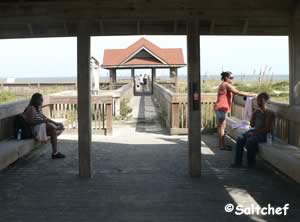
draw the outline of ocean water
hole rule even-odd
[[[0,79],[0,83],[24,83],[28,84],[32,83],[46,83],[50,84],[59,83],[74,83],[78,80],[77,79],[74,75],[74,77],[54,77],[32,78],[17,78],[13,79],[9,78],[4,78]],[[283,75],[277,75],[267,76],[269,75],[264,76],[263,80],[270,80],[272,77],[272,80],[279,81],[285,81],[289,80],[289,76],[290,75],[287,74]],[[258,80],[258,75],[235,75],[235,80],[252,81]],[[201,75],[201,79],[204,80],[220,80],[220,75]],[[117,79],[120,80],[128,80],[132,78],[129,76],[118,76]],[[163,76],[157,76],[157,79],[164,80],[170,79],[169,78],[168,74]],[[106,76],[100,76],[100,82],[103,81],[109,81],[109,78]],[[178,76],[180,80],[186,80],[188,76],[184,75],[180,75]]]
[[[288,81],[289,79],[289,75],[287,74],[283,75],[266,75],[261,79],[264,80],[272,80],[270,79],[277,81]],[[236,80],[240,80],[251,81],[258,80],[259,78],[259,76],[257,75],[234,75],[235,79]],[[201,79],[204,80],[218,80],[220,79],[220,75],[201,75]]]

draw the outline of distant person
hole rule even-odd
[[[144,84],[143,75],[141,74],[140,73],[139,80],[140,85],[143,85]]]
[[[64,128],[63,124],[62,123],[58,123],[46,117],[42,112],[43,97],[40,93],[36,93],[32,95],[30,102],[26,109],[24,111],[22,115],[26,123],[30,125],[32,129],[32,133],[36,140],[40,142],[47,142],[48,138],[49,135],[50,137],[52,148],[52,159],[58,159],[65,158],[65,155],[64,155],[57,151],[57,137],[63,132]]]
[[[234,95],[247,96],[251,97],[252,96],[256,96],[256,94],[248,93],[239,91],[232,85],[234,77],[232,73],[228,71],[227,72],[223,72],[221,73],[221,77],[222,83],[219,85],[217,93],[217,100],[214,107],[215,112],[217,121],[217,128],[219,140],[219,146],[220,150],[226,150],[224,140],[224,133],[226,125],[226,120],[227,112],[228,114],[231,110],[233,98]]]
[[[266,103],[269,99],[269,95],[264,92],[257,95],[257,102],[258,108],[252,115],[250,122],[251,129],[245,133],[238,137],[236,145],[234,163],[230,166],[235,167],[241,167],[242,165],[243,151],[245,146],[247,150],[247,154],[248,166],[250,168],[254,167],[256,162],[256,154],[258,150],[258,143],[266,142],[266,137],[268,133],[272,133],[274,120],[275,118],[274,112],[266,109]]]
[[[147,74],[144,74],[143,79],[143,84],[146,85],[147,85],[147,79],[148,81]]]

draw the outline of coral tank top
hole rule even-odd
[[[233,99],[233,93],[227,90],[223,82],[219,87],[218,89],[217,100],[215,104],[215,111],[230,112],[231,110],[232,103]]]

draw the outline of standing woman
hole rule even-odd
[[[217,101],[216,101],[214,109],[216,114],[217,122],[217,130],[219,138],[219,146],[220,150],[226,150],[225,148],[224,139],[224,135],[226,124],[226,120],[227,112],[228,114],[231,110],[233,98],[234,95],[247,96],[256,96],[256,94],[253,94],[239,91],[232,85],[234,77],[231,72],[227,71],[221,73],[221,77],[222,83],[219,85],[217,95]]]
[[[58,159],[65,158],[65,155],[62,154],[57,151],[57,137],[63,132],[64,128],[63,124],[62,123],[58,123],[46,117],[42,112],[43,97],[40,93],[36,93],[32,95],[30,102],[26,109],[24,111],[22,115],[26,123],[30,125],[32,129],[32,132],[36,140],[40,142],[47,142],[48,138],[49,135],[50,137],[53,152],[52,153],[52,159]]]

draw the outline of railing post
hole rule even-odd
[[[179,128],[179,103],[172,103],[171,106],[171,130],[172,132],[172,128]]]
[[[111,103],[107,103],[106,106],[106,135],[112,135],[112,105]]]

